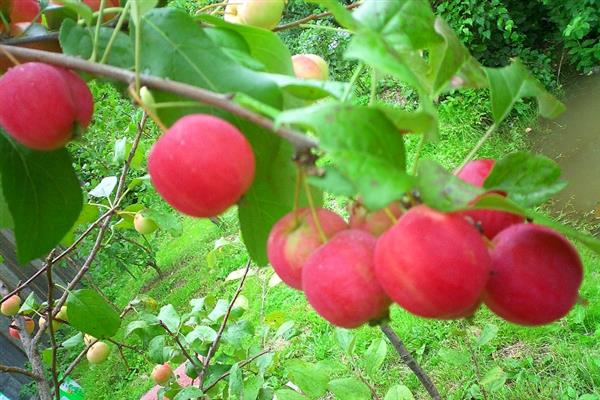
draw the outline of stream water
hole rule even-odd
[[[568,109],[562,116],[555,120],[544,122],[539,131],[532,135],[532,147],[534,151],[542,153],[555,160],[561,166],[563,178],[569,182],[568,186],[556,196],[556,200],[552,207],[556,210],[560,211],[590,220],[599,221],[600,215],[600,74],[576,78],[567,85],[565,103]]]

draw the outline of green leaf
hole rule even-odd
[[[399,198],[412,186],[412,179],[405,173],[405,154],[404,139],[393,124],[378,110],[366,107],[327,102],[301,109],[290,110],[281,114],[277,121],[279,123],[293,123],[314,129],[320,140],[320,147],[328,153],[341,173],[355,184],[363,198],[364,204],[371,209],[379,209]]]
[[[106,198],[110,197],[116,186],[118,182],[118,178],[115,176],[110,176],[102,179],[100,183],[89,192],[89,195],[98,198]]]
[[[348,400],[371,400],[371,392],[368,386],[364,383],[354,378],[342,378],[340,379],[335,379],[329,382],[328,387],[331,392],[339,399]]]
[[[335,0],[308,0],[309,2],[316,3],[322,6],[327,8],[332,14],[336,20],[341,26],[350,30],[355,30],[360,26],[354,18],[352,13],[343,6],[339,1]]]
[[[255,375],[248,378],[244,383],[243,397],[242,395],[243,400],[256,400],[262,387],[264,383],[264,378],[259,375]]]
[[[160,335],[153,338],[150,342],[148,348],[148,356],[151,361],[156,364],[162,364],[166,361],[165,358],[165,349],[166,339],[164,335]]]
[[[381,338],[372,341],[368,349],[364,354],[363,359],[365,371],[370,377],[375,378],[379,371],[385,359],[388,350],[386,341]]]
[[[494,120],[497,124],[504,120],[517,101],[522,98],[529,97],[536,97],[539,108],[539,112],[543,117],[550,118],[554,118],[561,114],[565,110],[565,106],[552,95],[546,91],[542,84],[530,74],[520,61],[516,60],[508,66],[500,68],[484,68],[488,79],[491,93],[492,107],[492,112]]]
[[[254,327],[250,321],[246,320],[241,320],[231,324],[229,324],[223,334],[223,342],[228,344],[235,348],[241,347],[243,341],[252,337],[255,332]]]
[[[152,9],[158,4],[158,0],[131,0],[131,19],[134,24],[138,25],[141,17]]]
[[[526,208],[541,204],[563,189],[568,183],[560,179],[561,170],[557,163],[545,156],[531,154],[527,152],[517,152],[510,154],[497,162],[484,183],[484,188],[492,190],[500,190],[508,193],[508,197]]]
[[[496,366],[485,374],[480,383],[490,392],[494,392],[502,388],[506,382],[507,378],[507,375],[500,367]]]
[[[278,400],[307,400],[308,398],[291,389],[283,389],[281,390],[277,390],[275,394]]]
[[[80,17],[85,21],[87,25],[92,25],[93,19],[93,12],[90,7],[81,1],[77,0],[61,0],[61,3],[68,9],[72,10]],[[73,20],[67,20],[64,22],[71,21]]]
[[[136,320],[129,323],[126,328],[124,333],[124,337],[128,337],[133,333],[147,329],[149,326],[147,322],[145,321],[140,320]]]
[[[64,341],[63,341],[61,346],[64,348],[71,348],[79,345],[84,342],[83,341],[83,335],[80,331],[78,333],[68,339]]]
[[[155,76],[164,77],[222,93],[243,93],[274,108],[280,108],[283,102],[282,94],[276,84],[263,75],[239,65],[213,43],[204,30],[184,11],[168,8],[150,10],[141,20],[141,69]],[[268,262],[266,254],[266,242],[272,226],[280,218],[292,209],[294,201],[295,166],[291,161],[293,153],[292,147],[277,136],[248,122],[208,107],[199,105],[195,107],[160,109],[158,113],[163,122],[169,125],[182,116],[194,112],[209,112],[228,119],[244,133],[253,147],[257,163],[253,185],[239,202],[239,213],[242,236],[250,255],[257,264],[264,265]],[[182,101],[181,97],[162,92],[152,92],[157,102],[172,101]]]
[[[192,386],[189,386],[184,388],[172,399],[175,400],[190,400],[194,399],[201,398],[204,394],[202,390],[196,387]]]
[[[67,300],[68,313],[70,325],[76,329],[97,338],[106,338],[114,336],[117,332],[120,326],[120,321],[119,314],[96,292],[90,289],[80,289],[70,293]]]
[[[7,202],[4,196],[2,185],[1,168],[0,170],[0,228],[13,228],[14,225]]]
[[[438,356],[446,363],[450,364],[454,366],[461,366],[466,364],[470,362],[470,357],[468,353],[453,349],[447,348],[441,348],[438,353]]]
[[[431,160],[420,160],[418,170],[418,187],[420,195],[424,203],[434,208],[444,211],[452,211],[466,207],[468,203],[484,192],[482,189],[473,186],[463,181],[445,169],[438,162]]]
[[[308,181],[310,184],[320,189],[325,190],[333,194],[349,197],[353,197],[357,194],[357,190],[353,182],[341,173],[338,169],[330,165],[323,167],[323,174],[320,176],[309,176]]]
[[[197,17],[202,21],[206,22],[215,26],[234,31],[243,37],[249,49],[249,54],[264,65],[267,72],[279,74],[293,75],[293,68],[291,60],[291,55],[287,47],[276,33],[247,25],[229,23],[218,17],[205,14],[203,14]]]
[[[169,232],[172,236],[177,237],[181,236],[183,229],[181,222],[179,217],[171,213],[155,209],[149,209],[144,211],[145,216],[152,219],[159,227],[162,230]]]
[[[232,366],[230,370],[228,391],[229,393],[229,398],[237,400],[243,400],[244,384],[242,371],[237,363]]]
[[[408,111],[385,104],[378,104],[377,108],[382,111],[385,115],[396,127],[401,133],[420,133],[424,134],[429,138],[433,140],[437,139],[439,135],[439,126],[437,114],[433,108],[432,111],[421,110],[413,111]]]
[[[181,320],[179,315],[172,304],[168,304],[162,307],[161,307],[160,311],[158,315],[158,319],[163,322],[172,333],[178,332]]]
[[[384,398],[384,400],[414,400],[414,397],[411,392],[409,388],[404,385],[394,385],[389,389]]]
[[[93,42],[95,28],[87,28],[80,26],[73,20],[68,19],[63,22],[60,30],[59,37],[60,44],[64,54],[75,56],[86,59],[91,57],[93,50]],[[133,53],[133,48],[126,34],[118,31],[107,59],[108,64],[127,69],[131,69],[134,65]],[[96,52],[98,60],[103,56],[114,30],[109,28],[101,27],[98,39]]]
[[[356,343],[356,336],[354,335],[352,330],[345,329],[341,328],[336,328],[335,333],[336,339],[339,345],[346,354],[353,355]]]
[[[208,315],[208,319],[215,322],[221,318],[226,314],[229,304],[229,302],[225,300],[221,299],[219,299],[213,309]]]
[[[71,228],[79,216],[83,202],[83,198],[79,182],[73,169],[70,154],[64,149],[47,152],[31,151],[15,143],[6,136],[0,128],[0,172],[3,194],[14,223],[14,230],[17,246],[17,255],[19,262],[24,263],[44,255],[58,244]]]
[[[434,30],[435,17],[427,0],[398,0],[394,2],[374,0],[369,0],[352,14],[363,25],[353,38],[345,54],[349,58],[359,59],[385,73],[391,74],[417,89],[421,93],[432,93],[432,79],[428,76],[431,69],[421,55],[421,50],[429,48],[442,42],[442,38]]]
[[[299,387],[302,391],[304,393],[311,398],[316,398],[324,395],[327,390],[330,374],[329,370],[320,364],[313,364],[297,359],[293,360],[290,360],[287,365],[287,370],[290,380]]]
[[[193,345],[195,341],[207,342],[212,343],[216,339],[217,335],[216,331],[210,327],[201,325],[193,329],[186,337],[186,341],[191,345]]]
[[[21,306],[18,312],[18,314],[28,315],[31,314],[38,309],[38,305],[36,301],[34,292],[31,292],[27,297]],[[4,259],[0,259],[0,263],[2,263]]]
[[[89,204],[83,204],[83,206],[79,216],[69,231],[61,241],[61,245],[67,246],[71,245],[74,241],[74,233],[77,228],[82,225],[86,225],[92,223],[97,219],[99,215],[99,211],[97,206]]]
[[[479,335],[477,339],[477,347],[481,347],[487,344],[491,341],[496,337],[498,332],[498,328],[496,325],[492,324],[486,324]]]
[[[340,99],[347,89],[348,84],[340,82],[302,79],[285,75],[271,74],[264,74],[269,78],[280,86],[283,90],[292,95],[301,99],[311,101],[321,99],[330,96]]]

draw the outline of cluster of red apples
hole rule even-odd
[[[338,326],[352,328],[387,317],[390,304],[394,302],[417,316],[440,319],[457,319],[472,316],[482,303],[505,320],[518,324],[531,326],[551,323],[566,315],[578,300],[578,291],[582,281],[582,264],[576,249],[560,234],[546,227],[527,222],[521,216],[498,210],[471,210],[445,214],[421,204],[404,211],[397,203],[371,214],[360,206],[354,206],[348,224],[338,215],[326,209],[298,209],[283,217],[272,229],[268,243],[269,260],[279,277],[292,288],[303,290],[310,304],[325,319]],[[477,160],[466,165],[457,176],[472,185],[481,186],[493,168],[494,160]]]

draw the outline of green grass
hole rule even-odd
[[[587,273],[581,294],[590,301],[590,306],[577,305],[567,317],[556,323],[541,328],[523,328],[503,322],[485,309],[479,311],[469,327],[459,321],[436,321],[417,318],[396,307],[392,308],[392,325],[422,365],[430,373],[446,399],[481,398],[478,390],[476,369],[470,357],[476,357],[482,376],[499,367],[506,375],[506,382],[489,392],[489,399],[600,399],[600,351],[597,344],[600,339],[600,306],[597,301],[600,296],[600,260],[585,248],[580,248]],[[240,241],[235,212],[225,215],[223,226],[219,227],[206,220],[185,219],[183,234],[179,238],[160,237],[157,261],[164,274],[159,278],[150,268],[135,278],[123,273],[98,274],[99,284],[114,293],[114,301],[121,307],[138,294],[146,294],[158,300],[161,306],[170,303],[180,312],[188,311],[190,299],[212,294],[222,298],[231,297],[237,282],[224,281],[229,273],[242,267],[248,257]],[[277,389],[287,381],[284,367],[287,360],[298,358],[312,362],[328,360],[338,376],[352,376],[346,357],[336,342],[335,329],[310,309],[301,293],[280,285],[268,290],[263,306],[262,299],[265,282],[257,277],[250,277],[242,293],[249,299],[251,307],[246,316],[254,322],[282,318],[293,321],[298,335],[287,341],[277,343],[277,361],[269,371],[271,384]],[[486,128],[488,119],[487,109],[479,97],[468,93],[445,101],[441,106],[442,132],[440,143],[425,145],[422,157],[435,158],[449,167],[456,166]],[[107,363],[92,367],[84,363],[75,372],[90,399],[136,399],[152,386],[148,377],[152,365],[140,355],[125,349],[129,371],[115,351]],[[518,117],[514,118],[483,147],[479,156],[498,158],[511,151],[527,148],[525,129],[532,121],[530,108],[523,106]],[[401,383],[407,385],[419,400],[427,397],[414,375],[401,363],[397,355],[389,349],[381,373],[371,380],[382,399],[389,386]],[[358,362],[371,341],[383,335],[377,328],[363,327],[356,330]],[[497,336],[470,355],[466,341],[474,341],[482,330],[497,328]],[[230,244],[215,250],[215,241],[223,237]],[[414,138],[408,138],[408,149],[413,150],[416,144]]]

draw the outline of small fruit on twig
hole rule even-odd
[[[30,336],[35,328],[35,324],[32,318],[28,317],[24,317],[24,323],[25,329]],[[21,338],[20,333],[20,329],[14,323],[9,326],[9,335],[18,340],[22,339]]]
[[[345,328],[354,328],[368,322],[383,318],[387,315],[389,306],[391,302],[378,283],[374,272],[373,257],[376,241],[375,237],[362,230],[349,229],[340,232],[313,253],[306,262],[302,271],[303,289],[310,304],[321,316],[333,324]]]
[[[134,221],[134,226],[136,231],[141,234],[145,235],[150,234],[154,232],[159,228],[155,221],[151,218],[145,216],[144,211],[140,211],[135,214]]]
[[[302,268],[306,261],[313,252],[324,243],[313,217],[310,209],[303,208],[291,212],[280,219],[272,228],[268,239],[267,250],[269,260],[278,276],[288,285],[302,291]],[[349,227],[340,216],[331,211],[319,207],[315,212],[326,237],[330,237],[340,231]]]
[[[273,29],[278,24],[281,19],[285,5],[284,0],[229,0],[225,10],[224,19],[228,22],[249,25],[262,28],[269,30]]]
[[[86,354],[87,361],[91,364],[99,364],[105,361],[108,357],[110,353],[110,348],[105,342],[99,341],[91,346],[88,350]]]
[[[155,366],[151,374],[151,376],[155,383],[162,386],[167,383],[170,379],[172,375],[172,369],[168,363],[163,363],[165,364],[160,364]]]
[[[319,56],[314,54],[299,54],[293,56],[292,60],[294,72],[297,78],[319,80],[327,80],[329,76],[329,68],[327,62]]]
[[[534,224],[518,224],[510,227],[499,233],[493,240],[493,246],[490,251],[492,259],[491,275],[483,295],[484,302],[494,313],[511,322],[522,325],[540,325],[550,323],[564,317],[578,300],[578,291],[583,279],[583,267],[576,249],[561,235],[550,228]]]
[[[469,316],[476,308],[488,279],[491,261],[487,248],[479,232],[461,216],[442,213],[421,205],[408,210],[396,224],[379,238],[375,251],[375,272],[379,282],[388,296],[406,310],[416,315],[429,318],[451,319]]]
[[[151,151],[148,162],[148,169],[153,185],[162,197],[173,207],[183,213],[196,217],[213,217],[220,214],[236,203],[252,184],[255,170],[255,160],[251,145],[241,132],[227,121],[210,115],[192,114],[180,119],[156,142]]]
[[[0,78],[0,124],[14,140],[32,149],[46,151],[57,149],[63,146],[73,138],[79,136],[83,130],[89,125],[93,112],[93,98],[85,82],[72,71],[36,62],[30,62],[13,67]]]
[[[16,294],[14,294],[1,304],[0,311],[3,315],[8,316],[13,316],[17,314],[21,306],[21,301],[20,297]]]

